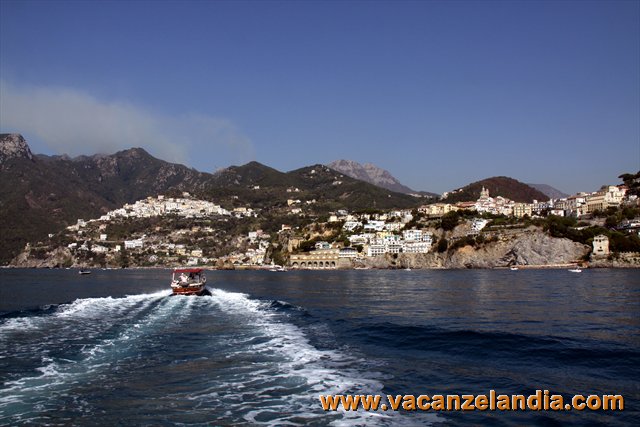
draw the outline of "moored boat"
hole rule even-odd
[[[81,269],[79,272],[80,275],[84,275],[91,274],[91,271],[89,270],[85,270]]]
[[[190,269],[174,269],[172,277],[171,287],[173,295],[204,295],[208,293],[206,286],[206,278],[202,269],[196,268],[192,268]]]

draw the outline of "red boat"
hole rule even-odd
[[[208,294],[205,284],[206,284],[206,278],[202,269],[196,268],[190,269],[174,269],[172,277],[171,287],[172,289],[173,295],[204,295]]]

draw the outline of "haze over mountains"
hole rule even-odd
[[[528,185],[543,193],[550,198],[554,199],[565,198],[569,196],[569,194],[563,192],[549,185],[545,184],[534,184],[528,183]]]

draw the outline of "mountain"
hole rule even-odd
[[[214,201],[228,208],[248,205],[264,209],[277,209],[286,207],[288,198],[315,202],[307,207],[318,215],[336,209],[360,210],[365,209],[410,208],[418,205],[420,200],[408,195],[389,191],[365,182],[348,177],[322,165],[311,166],[285,173],[256,162],[227,168],[214,174],[203,173],[182,165],[170,163],[153,157],[142,148],[134,148],[107,155],[80,156],[80,157],[33,155],[26,141],[19,134],[0,134],[0,261],[4,265],[30,242],[45,239],[49,233],[55,233],[79,219],[96,218],[109,211],[144,198],[161,194],[171,195],[185,190],[202,199]]]
[[[463,201],[473,201],[478,199],[483,187],[489,190],[489,194],[493,197],[500,196],[519,202],[531,203],[533,200],[544,201],[550,199],[545,194],[526,184],[509,177],[500,176],[489,178],[469,184],[461,188],[447,193],[446,197],[443,197],[443,201],[447,203],[451,203]]]
[[[543,193],[547,196],[552,199],[556,199],[565,198],[569,196],[569,195],[549,185],[545,184],[534,184],[528,183],[529,186],[534,188]]]
[[[436,196],[436,193],[422,192],[418,192],[400,183],[400,181],[393,176],[386,170],[369,163],[363,165],[354,161],[341,159],[331,162],[327,166],[350,177],[367,182],[380,187],[396,192],[408,194],[421,194],[431,196]]]
[[[285,173],[256,162],[251,162],[242,166],[232,166],[216,173],[212,180],[212,184],[206,195],[211,199],[236,205],[248,203],[259,208],[286,206],[288,199],[298,199],[304,201],[316,200],[314,210],[320,213],[341,208],[352,210],[397,208],[409,208],[417,205],[420,201],[409,195],[390,191],[371,184],[342,174],[324,165],[309,166]]]
[[[108,211],[148,196],[165,193],[172,189],[179,191],[192,191],[204,188],[210,176],[181,165],[173,164],[154,158],[141,148],[128,149],[108,156],[100,155],[71,159],[67,156],[32,155],[24,138],[17,134],[0,134],[0,227],[3,231],[0,237],[0,264],[5,263],[29,242],[46,237],[48,233],[54,233],[73,223],[79,218],[87,219],[98,217]]]
[[[22,135],[16,134],[0,134],[0,168],[2,168],[4,164],[14,159],[18,159],[33,160],[33,156],[29,147]]]

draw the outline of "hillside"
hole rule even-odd
[[[449,192],[443,200],[448,203],[453,203],[463,201],[470,201],[477,200],[483,187],[488,189],[491,197],[501,196],[519,202],[530,203],[534,200],[545,201],[549,199],[545,194],[528,185],[509,177],[500,176],[498,177],[493,177],[478,181],[456,190]]]
[[[420,199],[409,195],[387,190],[375,185],[341,174],[326,166],[320,164],[299,169],[286,173],[297,182],[300,189],[312,195],[318,201],[320,206],[324,206],[328,209],[336,209],[342,207],[352,210],[358,210],[370,208],[379,209],[402,208],[408,208],[417,206],[421,203]]]
[[[363,165],[354,161],[341,159],[331,162],[327,166],[350,177],[364,181],[389,190],[408,194],[416,192],[404,185],[386,170],[369,163]]]
[[[317,201],[308,207],[313,213],[322,214],[332,209],[401,208],[417,206],[420,200],[411,196],[390,191],[346,176],[321,165],[312,166],[285,173],[256,162],[227,168],[215,174],[202,173],[182,165],[170,163],[153,157],[142,148],[134,148],[109,155],[82,156],[72,159],[67,156],[33,155],[27,143],[21,135],[4,133],[0,137],[0,226],[3,230],[0,240],[0,264],[5,264],[23,248],[26,243],[43,239],[50,233],[54,233],[80,219],[96,218],[108,211],[150,196],[186,191],[200,198],[217,202],[227,207],[250,206],[265,209],[277,209],[287,206],[287,199],[298,199],[302,201]]]
[[[107,211],[150,195],[167,192],[171,189],[185,190],[201,189],[208,180],[207,176],[184,166],[173,164],[154,158],[142,149],[138,148],[122,151],[109,156],[95,156],[72,159],[64,156],[53,156],[33,155],[23,137],[15,134],[1,134],[0,142],[0,226],[4,230],[0,239],[0,263],[4,264],[9,260],[30,241],[43,238],[75,222],[77,218],[95,218]]]
[[[423,191],[416,191],[404,185],[388,171],[370,163],[361,164],[354,161],[341,159],[332,162],[326,165],[330,168],[350,177],[367,182],[391,191],[407,194],[419,194],[423,196],[430,197],[438,196],[437,194]]]
[[[245,165],[229,167],[215,174],[205,193],[208,198],[233,206],[249,204],[262,209],[285,206],[288,199],[300,200],[303,202],[316,200],[311,209],[318,214],[326,213],[330,210],[343,208],[354,210],[370,208],[413,207],[418,205],[419,200],[411,196],[386,190],[371,184],[349,177],[322,165],[309,166],[285,173],[256,162],[251,162]]]

